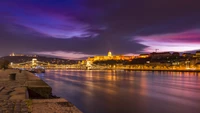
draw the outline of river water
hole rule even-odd
[[[52,70],[53,71],[48,70],[45,74],[35,74],[41,78],[53,88],[53,94],[65,98],[71,102],[78,108],[85,113],[200,113],[200,73],[188,72],[159,72],[137,71],[133,72],[117,71],[82,71],[70,70],[66,71]]]

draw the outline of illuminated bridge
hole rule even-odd
[[[47,69],[59,69],[74,68],[78,68],[80,67],[76,64],[71,65],[61,64],[53,64],[45,62],[38,61],[38,60],[34,58],[34,59],[31,60],[33,61],[29,61],[20,63],[11,63],[11,67],[14,68],[21,68],[28,69],[33,68],[37,66],[43,67]]]
[[[20,63],[11,63],[11,67],[14,68],[26,69],[30,69],[36,67],[44,67],[46,69],[83,69],[83,70],[87,69],[91,70],[89,69],[98,69],[96,70],[101,69],[126,69],[130,67],[121,66],[117,66],[115,67],[114,65],[114,67],[110,65],[97,65],[93,64],[89,61],[85,64],[69,64],[71,65],[67,64],[53,64],[45,62],[38,61],[38,60],[34,58],[34,59],[31,60],[33,61],[29,61]]]

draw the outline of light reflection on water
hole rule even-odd
[[[47,82],[53,89],[53,94],[65,98],[70,101],[81,110],[86,113],[162,113],[200,113],[200,74],[192,72],[158,72],[138,71],[134,72],[116,71],[108,70],[110,71],[76,71],[70,70],[66,71],[59,70],[55,71],[48,71],[44,74],[35,74]]]

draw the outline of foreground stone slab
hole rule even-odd
[[[32,101],[33,105],[35,103],[46,103],[51,102],[49,103],[54,102],[69,102],[65,99],[63,98],[60,98],[56,99],[33,99]]]
[[[10,93],[10,95],[20,95],[24,94],[25,96],[26,92],[26,88],[24,87],[18,87],[16,88],[15,88],[13,92]]]
[[[24,72],[24,73],[26,76],[28,81],[32,81],[41,80],[40,78],[34,75],[34,74],[27,71]]]
[[[26,99],[26,96],[24,94],[18,95],[20,94],[16,95],[12,95],[9,99],[10,100],[22,100]]]
[[[2,95],[0,94],[1,99],[0,97],[0,99],[5,100],[7,100],[11,97],[8,95]]]
[[[30,113],[82,113],[81,111],[76,108],[73,104],[62,98],[58,98],[60,99],[38,99],[40,100],[34,99],[32,101],[32,112]]]
[[[25,99],[24,101],[20,100],[11,100],[13,101],[9,100],[0,100],[0,113],[28,113],[29,112],[28,109]]]
[[[27,81],[26,84],[29,94],[29,97],[32,98],[37,98],[35,97],[40,98],[50,98],[51,96],[52,88],[47,84],[43,81],[41,80],[37,80],[35,81]]]

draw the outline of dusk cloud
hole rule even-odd
[[[131,55],[149,52],[153,52],[155,48],[160,50],[158,51],[178,51],[182,52],[187,51],[195,51],[200,49],[199,45],[200,43],[200,14],[199,0],[128,0],[50,0],[46,1],[34,0],[5,0],[0,3],[0,56],[6,55],[12,52],[28,54],[31,53],[37,53],[43,55],[51,55],[52,53],[56,53],[58,57],[67,58],[72,58],[73,54],[76,54],[84,57],[92,55],[106,55],[109,50],[113,52],[113,54],[125,54]]]
[[[200,29],[194,29],[196,30],[192,30],[178,33],[172,33],[157,35],[142,36],[138,36],[135,38],[133,39],[139,41],[138,43],[148,46],[148,48],[145,48],[144,51],[147,52],[152,52],[156,50],[154,49],[159,49],[160,52],[169,51],[173,51],[180,52],[196,50],[200,49]]]
[[[79,59],[77,60],[89,57],[93,56],[91,55],[85,54],[77,52],[71,52],[57,51],[53,51],[49,52],[47,51],[43,51],[41,52],[33,52],[30,54],[36,54],[48,56],[55,57],[59,57],[65,59]]]

